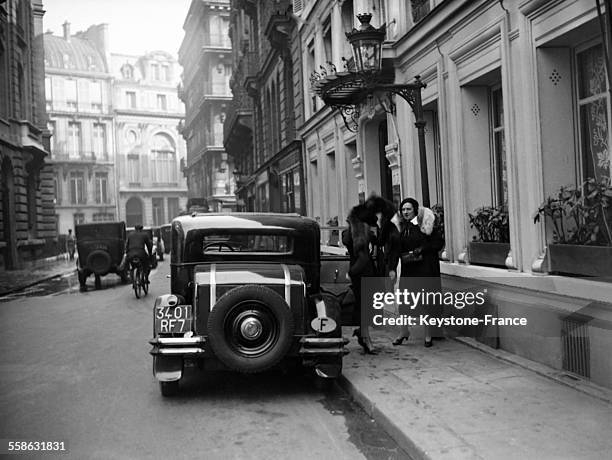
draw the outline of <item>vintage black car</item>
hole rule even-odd
[[[80,224],[75,226],[75,233],[78,253],[77,264],[78,277],[81,290],[86,290],[86,280],[91,274],[95,274],[95,286],[97,290],[101,287],[101,277],[113,272],[121,277],[122,282],[127,282],[127,271],[119,268],[123,256],[126,237],[126,228],[124,222],[98,222],[96,223]]]
[[[158,263],[158,255],[157,242],[154,236],[154,229],[150,227],[143,227],[143,231],[147,232],[152,242],[152,254],[150,254],[150,267],[153,269],[157,267]],[[127,233],[128,235],[136,229],[133,227],[127,227]]]
[[[171,224],[165,224],[160,227],[160,229],[161,237],[163,242],[164,248],[164,253],[168,255],[171,251]]]
[[[342,337],[340,304],[327,301],[320,288],[320,229],[314,220],[296,215],[240,213],[228,214],[206,214],[178,217],[172,223],[171,279],[170,292],[157,298],[154,307],[154,328],[152,341],[153,373],[160,382],[162,394],[166,396],[176,392],[185,366],[199,365],[203,369],[227,369],[244,373],[258,373],[276,366],[313,367],[318,378],[331,379],[340,376],[347,340]]]

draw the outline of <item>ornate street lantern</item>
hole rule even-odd
[[[367,72],[377,73],[381,71],[382,67],[382,45],[384,41],[386,33],[386,25],[384,24],[378,29],[369,24],[372,17],[371,13],[365,13],[356,16],[361,23],[359,29],[354,29],[350,32],[346,32],[345,34],[352,48],[356,71],[360,73],[369,73]]]

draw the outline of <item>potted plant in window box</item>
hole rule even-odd
[[[509,235],[509,221],[507,207],[505,204],[498,206],[486,206],[476,209],[473,214],[469,213],[470,227],[475,228],[478,234],[468,245],[470,263],[474,264],[485,265],[500,267],[506,267],[505,262],[510,250]]]
[[[567,186],[561,187],[556,197],[549,197],[541,204],[534,217],[535,224],[542,218],[552,225],[552,243],[548,244],[547,255],[551,272],[587,276],[612,277],[612,186],[608,178],[605,177],[598,181],[592,178],[587,179],[581,186]]]

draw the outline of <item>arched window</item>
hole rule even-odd
[[[177,175],[176,152],[173,140],[167,134],[158,133],[153,138],[151,152],[152,174],[152,179],[154,183],[177,183]]]
[[[132,227],[138,224],[144,224],[143,220],[142,203],[140,199],[136,197],[132,197],[127,201],[126,206],[126,224],[128,227]]]

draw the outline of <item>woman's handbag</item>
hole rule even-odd
[[[400,256],[402,264],[412,264],[420,262],[424,261],[423,260],[422,252],[413,250],[414,251],[403,252]]]

